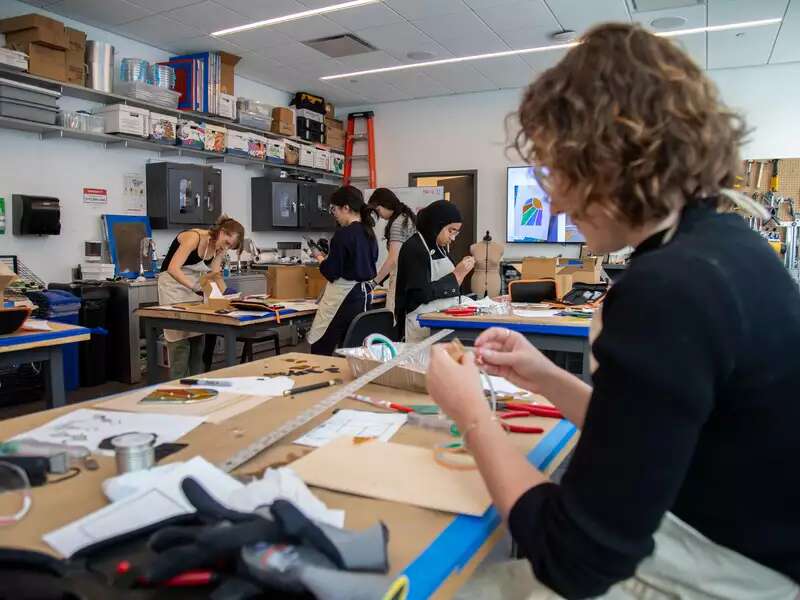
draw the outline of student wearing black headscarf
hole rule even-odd
[[[460,287],[464,279],[474,267],[474,259],[468,255],[455,267],[448,253],[449,246],[461,230],[462,218],[457,207],[449,201],[439,200],[422,209],[417,216],[417,233],[403,244],[398,261],[395,314],[400,336],[410,343],[424,340],[430,333],[427,328],[419,328],[417,316],[424,313],[443,310],[459,303]]]

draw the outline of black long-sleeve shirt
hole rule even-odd
[[[359,222],[355,222],[345,227],[338,228],[330,242],[330,251],[328,255],[320,264],[320,272],[330,282],[340,279],[360,282],[373,280],[377,274],[376,265],[378,257],[378,248],[376,238],[368,236],[364,226]]]
[[[418,235],[414,235],[403,244],[398,257],[397,278],[395,302],[395,315],[401,337],[404,333],[406,315],[416,309],[421,305],[436,299],[452,297],[459,295],[460,285],[454,274],[450,273],[436,281],[431,282],[431,259],[439,259],[447,257],[439,248],[429,251]]]
[[[591,400],[575,455],[560,485],[548,483],[531,488],[514,504],[509,519],[510,531],[541,581],[568,599],[600,595],[615,583],[631,576],[641,560],[653,552],[652,535],[668,510],[708,538],[800,582],[800,478],[795,462],[800,454],[800,400],[796,384],[800,368],[800,292],[768,244],[748,228],[739,215],[717,213],[708,206],[687,207],[675,237],[664,246],[659,234],[639,245],[627,271],[609,293],[603,307],[603,329],[592,348],[598,363]]]

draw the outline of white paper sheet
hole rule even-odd
[[[244,485],[200,457],[196,457],[151,482],[136,493],[109,505],[61,528],[48,533],[43,536],[45,542],[64,556],[69,557],[80,549],[100,541],[153,524],[177,515],[191,513],[194,509],[181,490],[181,483],[185,477],[192,476],[213,496],[220,501]]]
[[[557,315],[560,310],[546,309],[533,310],[519,309],[514,309],[512,313],[516,316],[528,318],[552,317]]]
[[[223,293],[220,289],[216,282],[210,282],[211,291],[208,296],[211,298],[223,298]]]
[[[237,310],[227,313],[227,316],[238,318],[243,317],[258,317],[273,316],[275,312],[269,311],[243,310]]]
[[[221,381],[233,383],[231,386],[224,386],[202,385],[201,388],[208,388],[216,390],[220,392],[235,394],[265,396],[281,396],[285,390],[289,390],[293,387],[294,381],[290,378],[285,376],[269,377],[265,377],[249,376],[250,377],[213,378],[214,381]]]
[[[295,444],[316,447],[322,446],[333,440],[343,436],[354,437],[373,437],[385,442],[390,440],[393,436],[406,421],[406,415],[401,413],[378,413],[366,411],[345,409],[339,411],[323,423],[311,431],[294,441]]]
[[[25,330],[42,331],[51,331],[52,329],[48,322],[44,320],[33,319],[27,319],[21,328]]]
[[[483,388],[488,391],[490,388],[487,381],[487,377],[490,379],[495,392],[498,394],[508,394],[521,395],[528,394],[528,391],[516,386],[504,378],[495,376],[482,375]]]
[[[135,413],[89,409],[79,409],[55,419],[38,428],[21,433],[14,438],[28,438],[43,442],[80,445],[88,448],[93,452],[97,451],[100,443],[106,438],[130,432],[154,433],[158,443],[175,441],[202,423],[205,418],[196,416],[183,416],[147,413]]]

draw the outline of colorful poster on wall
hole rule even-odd
[[[123,199],[124,205],[123,209],[126,214],[133,214],[142,215],[146,214],[146,194],[145,179],[144,175],[137,173],[128,173],[124,175],[123,188]]]
[[[108,197],[107,190],[102,188],[83,188],[83,202],[85,205],[100,206],[107,206],[108,202]]]

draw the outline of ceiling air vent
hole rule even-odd
[[[628,0],[632,10],[635,12],[643,12],[670,9],[683,8],[693,6],[706,4],[706,0]]]
[[[324,54],[332,58],[339,58],[376,51],[378,49],[361,39],[351,34],[346,34],[334,36],[311,40],[302,43],[307,46]]]

